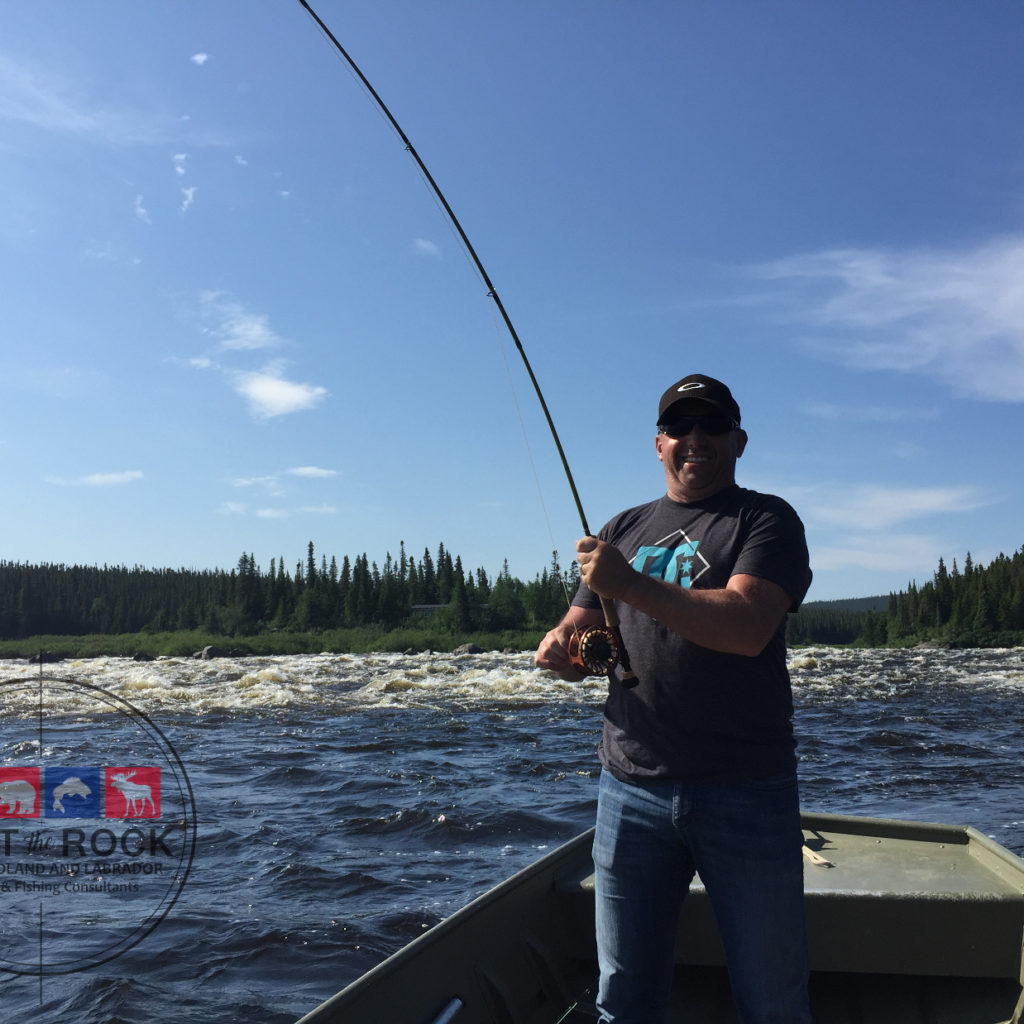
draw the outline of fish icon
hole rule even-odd
[[[53,810],[67,813],[62,801],[65,796],[75,796],[86,798],[93,792],[78,776],[68,776],[54,791]]]

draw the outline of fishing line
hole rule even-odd
[[[492,328],[505,372],[513,405],[519,425],[548,536],[553,552],[558,548],[541,481],[515,384],[506,346],[502,343],[503,332],[495,306],[491,305]],[[438,211],[457,248],[470,270],[486,287],[487,283],[467,251],[426,177],[421,172],[420,177],[428,188],[428,194]],[[571,607],[571,597],[564,577],[560,577],[559,582],[567,608]]]
[[[558,544],[555,538],[553,528],[537,466],[533,453],[525,421],[515,388],[511,365],[508,360],[506,348],[501,342],[501,336],[498,323],[495,318],[494,327],[513,402],[527,454],[527,458],[534,480],[543,517],[556,562]],[[572,598],[564,571],[559,574],[558,583],[563,595],[567,608],[572,608]]]
[[[548,406],[533,369],[509,315],[481,260],[456,215],[426,165],[388,107],[344,47],[306,0],[298,1],[346,63],[405,146],[457,234],[495,305],[522,361],[541,407],[553,440],[585,534],[592,536],[572,473]],[[605,620],[605,627],[592,626],[576,632],[570,644],[570,653],[577,664],[594,674],[609,674],[620,661],[623,669],[623,685],[635,685],[637,680],[630,667],[628,655],[621,640],[618,617],[612,601],[601,596],[601,605]]]

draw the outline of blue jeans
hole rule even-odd
[[[807,946],[803,902],[802,837],[796,774],[765,780],[724,783],[669,782],[637,785],[620,782],[605,770],[601,778],[594,846],[597,939],[601,977],[597,1004],[605,1024],[662,1024],[671,984],[678,917],[695,871],[699,873],[710,899],[725,949],[734,1001],[742,1024],[809,1024]]]

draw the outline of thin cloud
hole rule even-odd
[[[420,238],[415,238],[412,244],[412,250],[418,255],[435,258],[441,258],[441,250],[436,244],[428,240]]]
[[[258,518],[273,519],[282,519],[289,518],[290,514],[287,510],[273,508],[258,509],[256,513]]]
[[[239,302],[225,293],[209,291],[201,294],[201,315],[204,331],[214,336],[223,350],[261,350],[281,347],[285,341],[270,327],[269,318],[266,314],[250,311]]]
[[[197,52],[190,57],[191,62],[200,67],[204,66],[209,61],[209,55],[204,52]]]
[[[326,398],[329,392],[323,387],[286,380],[274,371],[238,372],[233,377],[235,390],[248,400],[251,413],[262,420],[314,408]]]
[[[314,408],[328,396],[329,392],[323,386],[286,379],[282,360],[267,363],[259,370],[248,370],[216,364],[233,390],[248,400],[250,412],[258,418],[266,419]],[[200,331],[215,339],[220,353],[250,352],[283,347],[287,342],[272,329],[267,314],[252,311],[228,294],[216,291],[208,291],[200,294]]]
[[[317,506],[303,506],[300,511],[304,513],[320,515],[329,515],[336,514],[338,510],[336,507],[324,504]]]
[[[111,242],[104,242],[89,247],[84,250],[83,254],[85,258],[99,262],[113,262],[117,260]]]
[[[180,135],[180,125],[176,119],[150,111],[140,111],[125,107],[107,106],[86,95],[78,82],[60,77],[51,71],[16,61],[9,56],[0,52],[0,120],[18,123],[51,133],[72,136],[92,141],[119,144],[162,144]]]
[[[118,486],[134,482],[143,479],[144,475],[141,471],[135,470],[111,473],[95,473],[83,477],[81,482],[88,486]]]
[[[231,485],[237,488],[260,487],[264,488],[271,494],[276,496],[284,493],[279,481],[275,474],[255,477],[235,478],[229,481]]]
[[[95,393],[97,389],[109,386],[109,380],[104,373],[96,369],[65,365],[57,365],[45,362],[25,366],[23,359],[15,363],[0,366],[0,387],[62,399]]]
[[[934,420],[938,418],[938,410],[932,409],[923,411],[900,407],[847,404],[823,401],[808,401],[801,406],[802,412],[810,418],[839,422],[893,423],[908,422],[919,422],[923,420]]]
[[[141,194],[136,196],[133,206],[135,217],[140,221],[147,224],[151,224],[151,219],[149,214],[143,203],[143,197]]]
[[[882,535],[864,533],[844,536],[842,544],[822,545],[811,544],[811,559],[814,572],[862,570],[891,574],[898,571],[913,574],[920,571],[921,566],[935,565],[944,545],[932,536],[909,533]]]
[[[175,173],[179,176],[183,176],[187,173],[186,162],[188,158],[188,154],[182,153],[173,155],[172,160]]]
[[[939,514],[969,512],[993,503],[993,499],[972,486],[942,487],[888,487],[879,485],[833,486],[805,487],[799,499],[800,512],[808,524],[821,524],[875,533],[890,529],[900,524]]]
[[[93,473],[73,478],[68,478],[48,476],[46,481],[62,486],[74,486],[103,487],[120,486],[132,483],[144,478],[143,472],[135,470],[130,471]]]
[[[194,203],[197,187],[194,186],[181,189],[183,200],[180,209],[181,214],[186,213]]]
[[[951,548],[950,538],[934,531],[949,531],[948,516],[963,514],[967,523],[971,512],[995,503],[999,498],[972,485],[919,487],[824,482],[809,484],[787,484],[779,489],[797,508],[806,527],[812,567],[815,572],[859,570],[883,573],[891,578],[893,572],[906,573],[908,579],[922,572],[922,567],[935,567],[940,556]],[[757,489],[770,490],[755,480],[744,483]]]
[[[264,491],[267,495],[276,498],[283,498],[287,492],[278,474],[273,473],[263,475],[233,478],[227,481],[233,488],[244,489],[250,488]],[[287,469],[282,472],[287,476],[311,479],[327,479],[338,475],[337,471],[313,466],[301,466]],[[319,506],[302,508],[300,511],[323,514],[335,513],[337,509],[324,504]],[[239,506],[244,510],[245,506]]]
[[[854,368],[895,371],[939,379],[956,395],[992,400],[1024,402],[1024,238],[1010,237],[965,250],[908,250],[837,249],[799,255],[760,266],[755,272],[782,291],[787,319],[805,324],[814,332],[806,339],[809,349],[822,357]]]

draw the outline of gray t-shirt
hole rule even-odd
[[[605,707],[603,732],[599,753],[602,763],[617,777],[628,782],[656,779],[729,780],[772,777],[795,768],[791,689],[786,662],[785,620],[760,655],[752,657],[716,652],[687,640],[623,602],[616,602],[623,641],[639,684],[629,689],[618,684],[619,669],[614,673]],[[778,584],[792,596],[794,612],[808,591],[811,575],[803,525],[795,512],[784,500],[733,485],[704,501],[684,505],[666,497],[618,514],[598,533],[600,538],[616,546],[638,571],[692,589],[723,589],[733,574],[750,574]],[[572,604],[589,608],[600,607],[596,596],[582,584]]]

